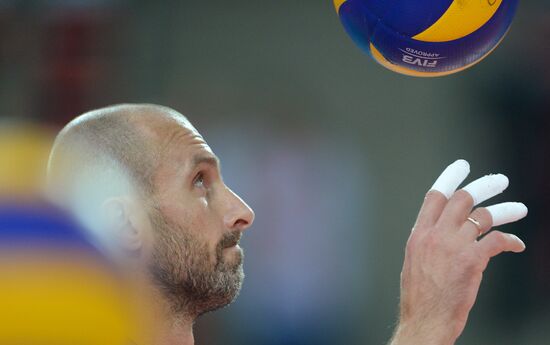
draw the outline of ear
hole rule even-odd
[[[116,246],[125,253],[135,255],[139,253],[143,246],[144,238],[143,230],[137,220],[136,209],[132,202],[129,198],[121,197],[115,197],[105,200],[102,206],[105,223],[112,235],[113,240],[116,242]]]

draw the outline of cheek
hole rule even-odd
[[[187,231],[195,238],[202,242],[207,242],[210,249],[214,250],[221,237],[220,227],[217,225],[215,213],[210,206],[206,198],[198,198],[191,201],[168,203],[163,206],[163,214],[167,217],[169,222],[176,225],[182,231]]]
[[[210,248],[214,250],[220,239],[221,233],[220,228],[218,225],[216,213],[205,199],[201,199],[197,206],[192,210],[192,214],[190,214],[190,230],[208,243]]]

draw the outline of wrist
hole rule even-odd
[[[447,325],[436,325],[429,322],[400,322],[396,329],[391,341],[389,345],[453,345],[456,340],[454,333]]]

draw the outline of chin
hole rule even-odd
[[[224,279],[224,286],[222,288],[208,296],[207,300],[205,300],[200,309],[199,316],[209,312],[217,310],[228,306],[236,300],[240,292],[244,278],[244,274],[242,265],[238,265],[233,272],[226,272]]]
[[[235,270],[240,266],[242,266],[244,255],[243,250],[238,246],[235,246],[224,249],[222,257],[222,264],[227,267],[233,270]]]

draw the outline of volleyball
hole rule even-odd
[[[348,34],[359,47],[370,54],[379,64],[393,71],[411,76],[428,77],[447,75],[461,71],[472,66],[486,57],[498,46],[510,27],[517,5],[517,0],[335,0],[334,4],[340,20]]]
[[[0,281],[0,304],[6,312],[0,313],[0,344],[77,344],[100,345],[109,344],[118,345],[127,344],[131,326],[129,313],[121,298],[123,291],[116,269],[93,245],[80,227],[65,213],[41,201],[8,200],[4,197],[0,201]],[[89,330],[93,324],[93,333]]]

